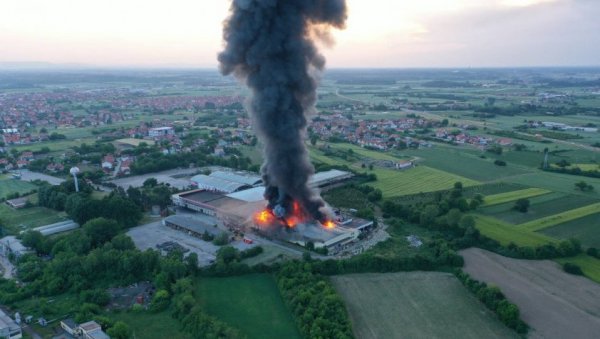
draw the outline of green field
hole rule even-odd
[[[596,213],[584,217],[543,229],[540,232],[546,235],[563,239],[574,238],[579,240],[584,246],[600,248],[600,213]]]
[[[600,203],[596,203],[567,211],[531,221],[523,224],[518,225],[518,227],[526,230],[533,231],[538,231],[546,228],[577,219],[584,217],[591,214],[600,213]]]
[[[8,195],[12,193],[17,193],[15,192],[22,193],[29,192],[38,187],[29,182],[13,179],[0,179],[0,198],[4,198]]]
[[[115,321],[123,321],[129,326],[133,333],[133,338],[155,339],[172,338],[191,339],[193,336],[181,331],[181,325],[177,320],[172,317],[168,311],[159,313],[143,312],[137,313],[129,311],[130,312],[108,313],[109,318]]]
[[[548,172],[538,171],[535,173],[525,174],[504,179],[507,180],[505,181],[528,186],[541,188],[557,192],[562,192],[572,194],[584,195],[594,197],[600,197],[599,193],[594,191],[590,192],[582,192],[575,189],[575,183],[582,181],[582,180],[596,187],[596,191],[600,191],[600,179]]]
[[[352,323],[354,333],[357,339],[387,338],[517,338],[517,334],[505,327],[490,311],[462,286],[460,282],[451,274],[438,272],[402,272],[382,274],[360,274],[335,276],[331,278],[336,289],[345,301]]]
[[[0,204],[0,222],[3,226],[3,232],[6,234],[18,234],[20,231],[61,221],[66,220],[66,214],[63,212],[58,212],[54,210],[43,207],[32,207],[15,210],[4,204]]]
[[[513,209],[515,203],[507,203],[484,207],[479,210],[479,212],[507,222],[513,224],[520,224],[559,213],[597,202],[599,201],[588,196],[578,195],[572,195],[559,192],[550,193],[530,198],[530,207],[526,213],[522,213]]]
[[[490,206],[509,202],[524,198],[528,198],[549,193],[551,192],[545,189],[535,188],[526,189],[492,195],[485,197],[485,200],[483,206]]]
[[[446,172],[424,166],[419,166],[403,171],[383,169],[378,168],[373,171],[377,176],[377,181],[368,184],[373,187],[380,189],[385,198],[423,192],[429,192],[450,189],[457,182],[462,182],[465,187],[477,185],[479,182]]]
[[[475,217],[477,229],[484,235],[499,242],[503,245],[507,245],[511,242],[519,246],[531,246],[533,247],[545,244],[551,242],[556,242],[556,240],[545,235],[529,231],[518,226],[511,225],[500,220],[488,216],[476,215]]]
[[[581,267],[584,274],[590,279],[600,283],[600,259],[594,258],[585,254],[581,254],[575,257],[565,258],[556,259],[560,264],[567,262],[573,263]]]
[[[255,274],[242,276],[223,278],[201,278],[198,283],[197,295],[199,302],[207,313],[214,316],[238,329],[250,338],[287,338],[301,338],[288,309],[284,305],[273,277],[265,274]]]

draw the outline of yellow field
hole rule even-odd
[[[528,198],[549,193],[551,193],[551,191],[539,188],[530,188],[526,189],[508,192],[492,195],[486,196],[483,206],[490,206],[504,203],[516,200],[523,198]]]
[[[499,242],[503,245],[507,245],[511,242],[519,246],[531,246],[533,247],[553,242],[556,242],[556,240],[547,236],[524,229],[522,227],[512,225],[491,217],[479,215],[475,215],[476,224],[476,228],[484,235]]]
[[[536,231],[553,226],[600,212],[600,203],[593,204],[574,209],[561,213],[538,219],[525,223],[518,225],[518,227],[529,231]]]

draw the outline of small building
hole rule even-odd
[[[64,331],[72,336],[74,336],[76,333],[78,326],[78,325],[72,318],[68,318],[60,321],[60,326]]]
[[[28,201],[28,198],[26,197],[20,197],[22,198],[18,198],[5,201],[7,205],[15,209],[19,209],[25,207]]]
[[[100,325],[94,321],[90,321],[79,325],[78,329],[82,337],[86,339],[111,339],[105,332],[103,332]]]
[[[22,338],[22,334],[21,327],[9,316],[2,310],[0,308],[0,338],[13,339],[18,339]]]
[[[164,136],[173,135],[175,134],[174,129],[173,127],[169,127],[168,126],[164,127],[150,128],[148,131],[148,136],[152,138],[162,137]]]

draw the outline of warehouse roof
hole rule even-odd
[[[214,177],[201,174],[195,176],[191,178],[191,181],[197,185],[199,189],[200,188],[228,193],[239,191],[244,189],[251,188],[251,185],[233,181],[222,179]]]
[[[249,189],[241,191],[228,194],[227,196],[231,198],[241,200],[247,202],[254,202],[261,201],[265,200],[264,196],[265,186],[260,186]]]
[[[228,171],[213,171],[209,176],[229,181],[236,182],[253,186],[258,185],[262,183],[262,179],[259,175],[248,172],[236,171],[238,172]]]
[[[328,182],[342,180],[350,178],[354,175],[349,172],[333,169],[332,170],[321,172],[315,173],[309,180],[309,184],[312,186],[319,186]]]
[[[0,310],[0,330],[4,330],[9,329],[10,333],[20,328],[20,326],[16,324],[16,322],[2,310]]]
[[[173,215],[165,218],[165,223],[170,223],[176,225],[180,227],[199,234],[206,232],[214,236],[216,236],[223,232],[218,228],[208,224],[200,220],[195,218],[178,215]]]

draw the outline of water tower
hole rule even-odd
[[[77,175],[80,171],[78,167],[72,167],[69,172],[73,176],[75,185],[75,188],[76,192],[79,192],[78,182]]]

